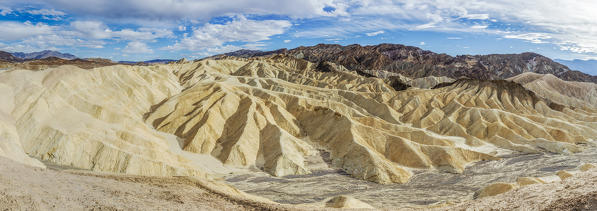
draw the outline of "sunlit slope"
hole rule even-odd
[[[270,59],[246,60],[207,60],[192,64],[181,65],[179,73],[184,91],[159,105],[146,120],[157,129],[184,138],[184,150],[210,154],[227,164],[238,166],[256,166],[276,176],[310,173],[304,164],[305,157],[319,150],[331,152],[332,165],[343,169],[355,177],[382,183],[405,182],[411,175],[409,168],[435,168],[459,172],[470,162],[494,158],[498,153],[551,151],[561,153],[581,150],[575,143],[588,142],[587,137],[595,137],[595,116],[569,110],[557,111],[518,84],[506,82],[459,81],[443,88],[428,90],[394,91],[380,79],[362,77],[354,73],[342,71],[316,72],[313,64],[300,60],[277,57]]]
[[[175,77],[166,68],[157,68],[114,66],[89,70],[85,70],[72,66],[62,66],[58,68],[41,71],[18,70],[5,72],[0,75],[0,83],[9,88],[5,92],[10,94],[0,96],[2,102],[14,102],[14,107],[11,113],[18,136],[25,152],[34,157],[63,165],[92,170],[145,175],[193,175],[198,173],[197,169],[171,147],[170,139],[176,139],[160,133],[144,123],[143,114],[160,101],[179,92],[180,88]]]
[[[567,81],[562,80],[550,74],[524,73],[508,79],[509,80],[521,84],[528,89],[531,90],[541,96],[555,102],[565,105],[587,109],[597,109],[597,84],[585,82]]]
[[[270,58],[209,60],[154,66],[110,66],[87,70],[67,66],[41,71],[16,70],[0,73],[0,83],[13,94],[0,96],[4,100],[14,103],[14,108],[7,109],[24,150],[31,156],[61,164],[85,169],[147,175],[191,175],[212,170],[205,160],[194,160],[192,154],[205,154],[228,166],[243,168],[254,166],[275,176],[309,174],[312,170],[304,163],[308,157],[319,156],[321,151],[330,152],[329,167],[342,169],[354,177],[380,183],[404,183],[413,175],[412,169],[436,169],[459,173],[471,162],[495,159],[502,155],[519,152],[539,152],[572,153],[583,149],[581,143],[587,143],[597,136],[597,115],[591,110],[569,107],[547,101],[517,83],[501,81],[460,80],[431,89],[412,89],[397,91],[381,79],[364,77],[339,66],[331,66],[324,72],[305,60],[276,56]]]

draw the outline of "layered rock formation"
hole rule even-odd
[[[143,113],[149,110],[151,106],[180,91],[176,78],[166,68],[153,68],[116,66],[108,68],[101,68],[90,71],[71,66],[63,66],[59,68],[42,71],[16,70],[3,72],[0,76],[0,83],[5,89],[1,98],[4,106],[8,106],[9,115],[15,120],[12,126],[17,128],[14,138],[19,140],[26,153],[36,158],[67,166],[83,169],[144,175],[201,175],[201,170],[182,155],[179,148],[175,147],[176,139],[170,135],[157,132],[143,122]]]
[[[5,61],[4,63],[0,58],[0,68],[13,69],[41,70],[50,68],[57,67],[64,65],[73,65],[85,69],[90,69],[98,67],[108,66],[115,65],[112,61],[105,59],[74,59],[70,60],[53,57],[49,57],[43,59],[22,61],[24,60]]]
[[[562,79],[570,81],[581,81],[597,83],[597,77],[571,70],[567,67],[541,55],[533,53],[512,54],[466,55],[454,57],[444,54],[439,54],[415,47],[396,44],[383,44],[371,46],[350,45],[346,46],[327,44],[320,44],[315,46],[301,47],[289,50],[283,49],[268,52],[250,51],[243,50],[213,57],[218,58],[225,56],[232,56],[246,58],[282,54],[288,55],[298,58],[303,58],[314,63],[327,61],[342,65],[351,70],[383,70],[404,75],[413,78],[418,78],[430,76],[446,76],[452,78],[458,78],[465,77],[475,79],[505,79],[526,72],[533,72],[543,74],[552,74]]]
[[[405,183],[413,174],[411,169],[435,169],[458,173],[472,162],[497,159],[502,155],[523,152],[573,153],[582,150],[581,143],[587,143],[597,136],[597,117],[594,111],[578,108],[574,109],[546,100],[516,83],[505,81],[460,80],[439,85],[432,89],[411,89],[396,91],[385,79],[365,77],[339,66],[323,68],[320,64],[285,56],[275,56],[270,58],[207,60],[151,66],[128,66],[118,65],[85,70],[70,65],[42,71],[13,70],[0,73],[0,83],[8,89],[0,100],[13,103],[7,114],[12,118],[20,141],[28,154],[40,159],[84,169],[145,175],[195,175],[211,169],[209,162],[220,162],[231,167],[256,167],[275,176],[308,174],[312,171],[305,164],[306,158],[324,151],[330,154],[329,167],[341,169],[356,178],[382,183]],[[212,160],[199,159],[199,154],[210,155]]]
[[[10,53],[9,52],[1,51],[0,52],[0,61],[5,62],[15,62],[21,61],[23,60],[17,57],[16,57]]]
[[[574,107],[581,107],[591,109],[597,109],[597,84],[584,82],[566,81],[560,79],[550,74],[523,73],[507,80],[509,80],[521,84],[526,88],[545,98],[557,103]]]
[[[12,55],[18,58],[25,60],[35,60],[48,58],[53,57],[69,60],[76,59],[77,57],[71,54],[58,52],[58,51],[45,50],[43,51],[26,53],[20,52],[16,52],[12,53]]]

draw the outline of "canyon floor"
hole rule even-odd
[[[327,210],[320,207],[288,205],[255,201],[222,194],[196,182],[192,179],[184,177],[153,177],[107,174],[78,170],[66,169],[51,165],[46,169],[31,167],[0,157],[0,206],[5,210],[161,210],[165,209],[172,210]],[[504,194],[486,198],[426,206],[382,206],[380,210],[575,210],[597,210],[597,171],[593,169],[576,175],[563,181],[546,184],[530,185]],[[412,185],[407,184],[396,192],[414,197],[417,189],[412,189]],[[449,192],[446,188],[435,186],[427,189],[418,199],[423,199],[433,194],[433,190],[443,190]],[[392,201],[390,197],[379,196],[372,200],[362,199],[376,205],[382,202]],[[294,199],[295,203],[301,200],[310,200],[309,196],[301,195]],[[265,193],[274,191],[273,187],[264,187],[260,189]],[[355,194],[356,199],[367,194]],[[399,197],[396,204],[404,204]],[[407,194],[406,188],[410,188],[411,194]],[[317,195],[317,190],[313,190],[313,195]],[[330,183],[325,180],[319,180],[323,183]],[[308,188],[314,188],[318,185],[312,185]],[[385,193],[390,190],[385,186]],[[352,181],[346,177],[344,181]],[[524,160],[529,157],[519,157]],[[368,186],[360,184],[362,188]]]
[[[338,169],[323,169],[308,175],[288,176],[276,178],[264,173],[256,171],[252,173],[230,176],[225,180],[234,186],[248,193],[265,197],[280,203],[295,204],[306,204],[319,202],[327,198],[339,195],[350,195],[377,208],[389,209],[398,208],[424,208],[436,205],[460,203],[474,199],[475,192],[489,184],[499,182],[515,182],[518,177],[555,177],[556,172],[563,170],[573,171],[583,163],[597,163],[597,148],[590,148],[583,152],[571,155],[551,154],[528,154],[513,156],[497,161],[488,161],[476,163],[466,168],[462,174],[457,174],[434,171],[418,171],[409,182],[402,184],[383,185],[376,183],[355,179]],[[474,202],[465,202],[474,205]]]
[[[245,199],[234,198],[208,188],[187,177],[151,177],[108,174],[78,170],[68,169],[57,166],[48,165],[48,169],[43,169],[26,166],[4,158],[0,158],[0,207],[4,210],[167,210],[293,210],[288,207]]]
[[[375,208],[385,210],[408,209],[499,209],[503,210],[592,209],[594,204],[596,172],[580,166],[597,162],[597,85],[586,82],[572,82],[547,74],[523,73],[507,80],[490,80],[428,76],[414,79],[381,70],[368,73],[354,71],[330,62],[315,63],[285,55],[259,58],[225,58],[218,60],[181,61],[163,65],[117,65],[89,64],[84,68],[64,64],[21,64],[0,73],[0,135],[0,207],[12,210],[312,210],[335,208]],[[520,182],[521,178],[546,184],[527,185]],[[511,189],[491,189],[492,185]]]

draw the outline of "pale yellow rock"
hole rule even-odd
[[[517,182],[518,186],[523,186],[535,184],[542,184],[546,183],[542,180],[538,178],[534,177],[519,177],[518,179],[517,177]]]
[[[588,82],[565,81],[556,77],[556,76],[549,74],[540,74],[529,72],[512,77],[507,80],[510,80],[519,83],[543,97],[560,104],[576,107],[588,107],[592,109],[597,109],[597,84]]]
[[[23,149],[19,135],[15,126],[15,119],[8,113],[15,108],[14,101],[10,97],[14,95],[12,92],[12,88],[4,84],[0,84],[0,96],[5,96],[6,99],[0,103],[0,156],[8,158],[17,162],[31,166],[42,168],[45,168],[45,165],[39,161],[28,156]]]
[[[0,111],[0,156],[5,157],[23,164],[27,165],[41,168],[45,168],[45,165],[39,161],[28,156],[24,151],[20,141],[19,136],[15,127],[14,126],[14,121],[7,115]]]
[[[559,171],[556,174],[557,176],[561,178],[561,180],[564,180],[573,176],[573,174],[567,171],[563,170]]]
[[[593,164],[589,163],[586,163],[582,165],[579,168],[580,170],[584,172],[594,168],[597,167]]]
[[[407,84],[413,87],[428,89],[432,88],[439,84],[444,83],[450,83],[455,81],[456,80],[445,76],[440,77],[432,76],[427,76],[429,77],[418,78],[407,81]]]
[[[498,195],[507,192],[518,188],[517,184],[511,183],[494,183],[484,188],[478,192],[477,198],[481,198],[486,197]]]
[[[366,203],[354,198],[350,196],[346,196],[342,195],[343,196],[337,196],[330,199],[325,202],[325,207],[334,208],[339,208],[358,209],[373,209],[375,208]]]
[[[7,115],[4,128],[13,128],[19,139],[13,138],[11,152],[21,149],[32,157],[62,165],[91,170],[144,175],[202,175],[206,173],[224,173],[233,168],[257,168],[275,176],[308,174],[312,171],[305,163],[306,158],[325,150],[330,156],[329,167],[341,169],[355,178],[381,183],[405,183],[413,174],[411,169],[436,169],[460,174],[468,164],[483,160],[496,160],[497,156],[518,152],[534,153],[546,151],[557,153],[574,153],[584,149],[581,145],[597,135],[597,116],[595,111],[586,108],[558,109],[518,84],[490,81],[460,80],[449,86],[435,89],[411,89],[397,92],[382,79],[364,77],[332,64],[333,72],[316,71],[317,65],[304,60],[275,56],[270,58],[207,60],[151,66],[126,66],[118,65],[85,70],[71,66],[63,66],[42,71],[12,70],[0,72],[1,102],[12,102],[3,110]]]
[[[0,85],[10,87],[10,94],[0,96],[2,102],[14,102],[14,108],[9,111],[11,117],[15,119],[13,124],[25,152],[34,157],[58,164],[84,169],[142,175],[203,175],[202,170],[192,163],[190,159],[183,155],[181,150],[171,147],[176,142],[175,138],[154,130],[143,122],[143,114],[150,110],[151,106],[179,91],[178,79],[167,69],[155,67],[114,66],[85,70],[72,66],[63,67],[39,71],[18,70],[2,72],[0,76]]]

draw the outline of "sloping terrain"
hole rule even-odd
[[[521,84],[526,88],[549,100],[565,105],[576,107],[588,107],[593,109],[597,108],[597,84],[592,83],[568,81],[564,81],[552,75],[548,74],[545,75],[532,73],[525,73],[508,79],[508,80]]]
[[[255,167],[276,176],[307,174],[311,172],[304,161],[322,151],[330,153],[328,166],[341,169],[356,178],[381,183],[405,183],[413,174],[411,169],[434,169],[459,173],[471,162],[497,159],[501,156],[518,152],[529,153],[547,152],[560,153],[579,152],[597,133],[597,117],[589,110],[574,110],[542,99],[518,84],[504,81],[459,80],[435,89],[420,89],[396,91],[381,79],[364,77],[341,68],[323,72],[318,70],[316,64],[293,58],[278,56],[273,58],[214,60],[155,66],[112,66],[86,70],[68,66],[40,71],[15,70],[2,73],[0,80],[8,89],[4,102],[13,102],[12,116],[20,140],[26,153],[36,158],[83,169],[144,175],[198,175],[225,166],[243,168]]]
[[[20,60],[4,61],[3,63],[1,58],[0,61],[0,68],[11,69],[17,69],[40,70],[61,66],[64,65],[73,65],[85,69],[90,69],[98,67],[108,66],[115,65],[112,61],[105,59],[80,59],[76,58],[71,60],[54,57],[48,57],[43,59],[30,60],[24,61],[25,60]]]
[[[29,53],[17,52],[12,53],[12,55],[18,58],[25,60],[36,60],[48,58],[53,57],[69,60],[76,59],[77,57],[71,54],[58,52],[59,51],[43,50],[45,51],[33,52]]]
[[[389,71],[352,71],[341,65],[327,62],[314,63],[291,56],[278,55],[258,58],[231,58],[144,66],[114,65],[85,69],[69,65],[50,68],[39,66],[26,70],[15,67],[0,73],[0,134],[0,155],[24,164],[41,167],[46,166],[31,157],[51,164],[86,170],[146,176],[195,176],[202,179],[241,171],[250,172],[261,171],[276,177],[315,175],[322,169],[337,171],[357,179],[383,184],[407,183],[420,172],[463,174],[468,166],[481,161],[495,161],[526,153],[568,154],[580,152],[593,145],[597,132],[597,111],[590,106],[594,101],[583,94],[585,88],[575,89],[580,83],[566,82],[552,76],[526,74],[507,80],[454,79],[446,77],[409,78]],[[366,78],[363,73],[375,76]],[[582,83],[582,87],[593,87]]]
[[[0,207],[4,210],[174,210],[299,210],[301,209],[278,205],[259,198],[240,193],[230,186],[212,181],[207,181],[191,177],[148,177],[106,174],[95,174],[78,171],[54,169],[39,169],[21,165],[0,157]],[[313,208],[302,210],[313,210]]]
[[[597,185],[597,171],[592,169],[561,181],[544,184],[538,184],[528,185],[507,193],[491,197],[468,201],[454,205],[433,209],[430,210],[463,210],[467,209],[478,210],[593,210],[597,209],[597,191],[595,188]]]
[[[146,68],[121,66],[90,71],[71,66],[63,66],[59,68],[40,71],[21,70],[5,71],[0,76],[0,83],[4,89],[2,97],[3,106],[7,106],[12,122],[5,122],[5,128],[16,127],[16,133],[11,137],[21,143],[25,152],[33,157],[63,165],[84,169],[144,175],[201,175],[201,170],[182,155],[172,144],[176,145],[176,138],[158,132],[143,123],[143,113],[163,99],[178,92],[180,88],[168,70],[160,68],[151,70]]]
[[[23,60],[17,57],[16,57],[10,53],[9,52],[1,51],[0,52],[0,61],[5,62],[15,62],[21,61]]]
[[[505,79],[526,72],[533,72],[543,74],[552,74],[564,80],[573,81],[580,81],[597,83],[597,76],[593,76],[577,71],[571,70],[567,67],[541,55],[533,53],[511,54],[471,55],[465,55],[453,57],[446,54],[440,54],[414,47],[395,44],[383,44],[368,46],[352,45],[344,46],[332,44],[320,44],[315,46],[301,47],[293,49],[282,49],[266,52],[242,50],[212,57],[219,58],[230,56],[245,58],[283,54],[308,60],[315,63],[322,62],[333,62],[344,66],[349,69],[357,71],[370,70],[382,70],[400,74],[412,78],[418,78],[430,76],[445,76],[456,79],[463,77],[486,80],[493,79]]]

